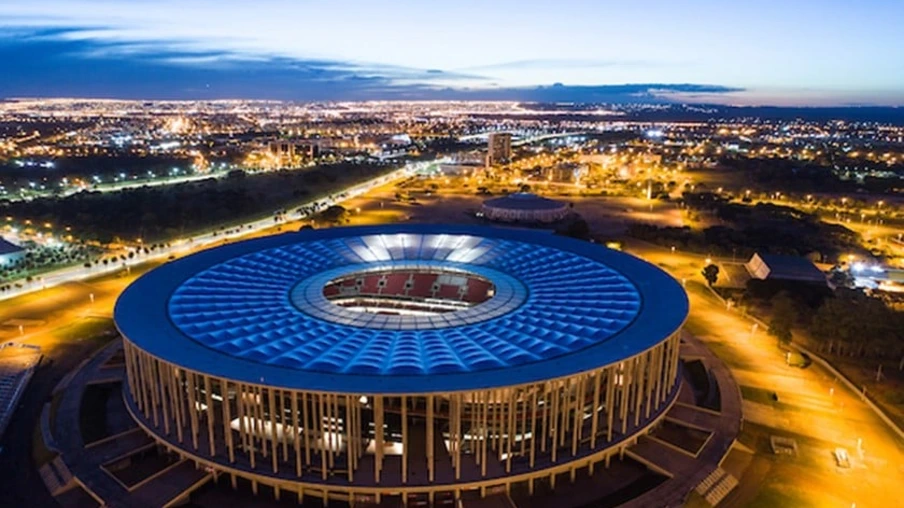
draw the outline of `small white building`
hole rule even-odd
[[[25,251],[26,250],[0,237],[0,267],[5,267],[14,264],[25,257]]]
[[[745,265],[751,277],[762,280],[782,280],[821,284],[827,284],[826,275],[810,261],[805,258],[796,256],[764,254],[755,253]]]

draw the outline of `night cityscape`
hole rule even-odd
[[[901,507],[899,486],[904,484],[904,67],[892,61],[903,48],[904,4],[880,0],[719,3],[709,0],[613,5],[597,2],[365,2],[44,0],[0,3],[0,506],[73,507],[451,507],[462,508],[695,507]]]

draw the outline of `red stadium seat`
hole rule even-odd
[[[455,274],[422,272],[414,271],[402,272],[379,272],[349,277],[326,286],[323,291],[324,296],[329,299],[359,295],[363,300],[356,299],[343,302],[343,306],[376,305],[383,309],[379,313],[395,314],[392,309],[425,310],[448,311],[448,309],[439,310],[429,304],[425,307],[423,301],[429,299],[447,300],[477,304],[486,300],[492,284],[486,280]]]

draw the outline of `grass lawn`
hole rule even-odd
[[[859,386],[866,386],[868,395],[900,426],[904,426],[904,372],[898,370],[897,365],[892,362],[884,362],[881,381],[876,382],[877,363],[859,359],[833,355],[825,355],[824,358],[843,374]]]
[[[744,370],[754,370],[757,366],[753,362],[747,361],[736,350],[732,345],[727,343],[714,341],[704,341],[705,346],[714,354],[728,366],[733,369]],[[694,333],[693,329],[689,330]]]
[[[19,276],[11,278],[6,278],[0,277],[0,284],[13,283],[19,282],[27,286],[39,284],[40,277],[45,274],[69,268],[75,266],[81,266],[86,262],[83,260],[81,261],[74,261],[66,263],[45,265],[30,271],[26,271]],[[25,283],[24,280],[27,276],[33,277],[34,281],[30,283]]]
[[[73,322],[66,326],[51,331],[50,334],[54,339],[64,342],[81,342],[85,341],[96,342],[98,347],[112,340],[116,335],[116,329],[112,319],[108,318],[92,317],[86,317]]]
[[[130,269],[127,276],[138,278],[137,277],[163,264],[166,260],[156,259],[148,262],[143,256],[129,261]],[[93,277],[88,280],[88,282],[95,284],[117,280],[123,277],[126,270],[123,269]],[[107,267],[101,265],[102,269]]]
[[[743,399],[753,402],[772,405],[776,402],[773,398],[773,391],[767,389],[744,385],[740,385],[741,394]]]
[[[846,499],[845,488],[835,488],[835,482],[846,481],[843,476],[837,475],[830,451],[832,447],[830,443],[799,434],[795,434],[749,422],[745,422],[742,432],[738,437],[738,441],[753,450],[771,465],[767,474],[758,482],[755,495],[743,506],[769,507],[850,506],[851,501]],[[796,456],[784,455],[776,455],[771,451],[770,436],[790,437],[797,442],[799,452]]]
[[[801,507],[814,506],[820,505],[806,492],[783,483],[780,484],[767,480],[756,496],[747,506],[751,508]]]

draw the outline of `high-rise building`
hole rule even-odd
[[[278,141],[271,142],[269,147],[272,154],[278,158],[281,164],[290,164],[294,158],[295,154],[295,144],[287,140],[276,140]]]
[[[317,157],[320,152],[320,147],[318,143],[314,142],[299,142],[287,140],[278,140],[270,142],[269,147],[270,152],[282,166],[291,166],[300,162],[308,161]]]
[[[488,144],[487,165],[490,166],[498,164],[504,164],[510,161],[512,153],[512,135],[509,133],[493,133],[489,135]]]
[[[307,142],[302,143],[295,144],[295,155],[299,156],[303,160],[310,160],[316,158],[319,154],[320,148],[318,144]]]

